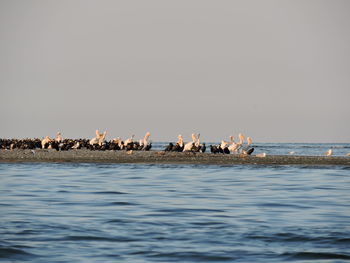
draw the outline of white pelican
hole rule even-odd
[[[324,154],[327,156],[332,156],[333,153],[332,149],[330,149]]]
[[[91,145],[98,144],[99,140],[99,139],[95,137],[93,138],[89,141],[90,146]]]
[[[231,144],[228,147],[229,151],[232,153],[237,153],[237,151],[239,147],[238,143],[235,142],[234,136],[230,136],[230,142],[227,144]]]
[[[182,137],[181,133],[179,136],[178,134],[178,139],[177,144],[181,147],[185,146],[184,145],[183,135]]]
[[[266,157],[266,153],[259,153],[261,154],[257,154],[256,157],[258,157],[262,158]]]
[[[58,143],[63,141],[63,139],[60,132],[57,132],[55,139],[56,143],[57,141]]]
[[[230,136],[230,138],[231,142],[229,143],[230,145],[228,148],[230,152],[234,153],[238,153],[239,150],[242,146],[244,141],[244,137],[245,138],[243,134],[239,133],[239,142],[236,143],[233,136]]]
[[[243,149],[242,147],[242,152],[244,155],[251,154],[251,153],[254,149],[255,148],[250,148],[250,146],[252,143],[252,139],[249,137],[247,137],[247,144]]]
[[[147,132],[144,137],[144,138],[139,141],[140,145],[140,146],[147,147],[145,146],[149,145],[149,138],[151,134],[149,133],[151,132]]]
[[[192,141],[185,144],[183,151],[183,152],[187,151],[191,151],[197,140],[196,134],[193,133],[191,136],[192,136]]]
[[[91,145],[98,144],[98,140],[100,136],[99,130],[96,130],[95,133],[96,136],[89,141],[90,146]]]
[[[126,145],[133,142],[134,136],[136,135],[132,135],[131,137],[126,140],[125,139],[124,145]]]
[[[99,144],[101,146],[105,139],[107,132],[105,131],[104,133],[100,133],[99,130],[97,130],[95,131],[96,137],[92,138],[89,142],[90,145]]]
[[[252,144],[252,139],[249,137],[247,137],[247,142],[248,146]]]
[[[100,133],[101,136],[98,138],[98,143],[101,147],[104,142],[106,137],[107,131],[103,131],[105,132],[101,135]]]
[[[201,145],[200,142],[200,134],[198,133],[196,137],[197,137],[197,139],[195,143],[196,148],[197,147]]]
[[[191,134],[191,135],[193,143],[195,143],[197,140],[197,135],[194,133]]]
[[[120,149],[123,149],[123,145],[124,146],[120,137],[116,137],[118,138],[115,138],[114,137],[113,142],[118,145]]]
[[[42,148],[44,149],[46,144],[52,141],[51,137],[50,139],[49,136],[46,136],[41,142]]]
[[[80,144],[78,140],[71,148],[74,149],[78,149],[80,146]]]
[[[227,147],[228,147],[229,143],[230,144],[232,143],[224,140],[222,140],[220,145],[221,149],[223,149]]]

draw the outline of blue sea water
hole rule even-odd
[[[0,262],[287,262],[350,262],[350,168],[339,166],[316,167],[286,166],[249,166],[245,165],[227,166],[179,165],[111,164],[0,163]]]

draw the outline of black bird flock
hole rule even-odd
[[[54,139],[47,136],[43,139],[36,138],[34,139],[0,139],[0,149],[8,149],[6,150],[21,149],[23,150],[28,149],[54,149],[58,151],[66,151],[74,149],[86,149],[94,151],[104,151],[108,150],[117,151],[121,150],[130,151],[148,151],[152,148],[152,144],[149,140],[150,134],[148,131],[142,140],[136,141],[134,139],[134,135],[124,141],[119,138],[119,137],[109,141],[105,140],[106,134],[108,132],[101,133],[96,129],[96,136],[91,139],[63,139],[59,131]],[[233,136],[230,137],[230,141],[221,141],[221,144],[215,145],[210,145],[210,152],[215,154],[219,153],[224,154],[236,153],[249,155],[255,150],[251,145],[251,139],[247,136],[247,144],[243,146],[244,135],[239,134],[240,141],[235,143]],[[178,141],[174,143],[170,142],[164,149],[165,152],[185,152],[202,153],[206,152],[206,144],[200,142],[200,134],[192,134],[192,141],[185,144],[182,135],[178,135]]]

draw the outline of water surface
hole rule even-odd
[[[1,163],[0,168],[0,261],[53,262],[282,262],[286,261],[299,262],[350,262],[350,169],[345,167],[253,166],[158,165],[122,164],[61,164],[47,163],[7,164]]]

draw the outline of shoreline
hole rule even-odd
[[[14,149],[16,150],[0,150],[0,163],[48,162],[57,163],[104,163],[159,164],[190,164],[213,165],[293,165],[318,166],[331,165],[350,166],[350,157],[330,156],[311,156],[267,155],[266,157],[246,156],[227,154],[223,154],[180,152],[148,151],[135,151],[131,152],[121,151],[100,151],[80,150],[58,151],[50,149],[24,150]]]

